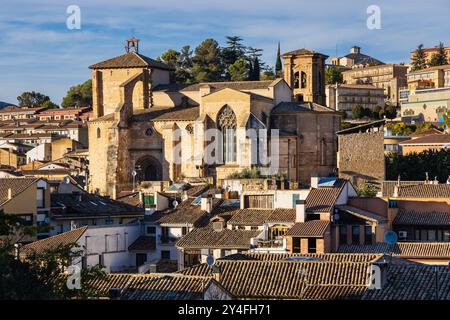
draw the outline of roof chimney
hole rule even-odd
[[[209,195],[205,196],[202,196],[201,201],[201,210],[208,212],[206,213],[211,213],[212,211],[212,197]]]
[[[319,179],[321,179],[317,176],[311,176],[311,188],[318,188],[319,183]]]
[[[12,189],[10,188],[8,188],[8,197],[7,195],[9,201],[10,200],[12,199]]]
[[[306,218],[306,200],[297,200],[295,210],[296,208],[296,217],[295,221],[296,223],[301,222],[305,222]]]

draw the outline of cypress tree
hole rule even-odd
[[[440,42],[438,47],[438,51],[432,55],[431,59],[430,60],[429,66],[438,66],[445,65],[448,63],[446,53],[444,46],[445,45],[441,42]]]
[[[420,44],[415,51],[413,56],[412,59],[412,69],[410,70],[415,71],[420,70],[426,68],[427,64],[426,63],[426,58],[425,53],[423,48],[423,44]]]
[[[282,67],[281,57],[280,50],[280,42],[278,42],[277,56],[276,60],[275,69],[276,76],[281,77]]]

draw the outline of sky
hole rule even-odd
[[[236,35],[242,37],[246,45],[263,49],[263,61],[274,66],[278,40],[283,52],[305,47],[332,56],[347,54],[351,46],[359,45],[363,52],[387,63],[409,62],[410,52],[421,43],[426,47],[434,47],[441,41],[450,46],[450,3],[446,0],[396,0],[240,0],[162,0],[158,1],[116,0],[22,0],[2,0],[0,12],[0,101],[17,103],[16,97],[24,91],[38,91],[47,95],[58,105],[70,86],[81,83],[90,78],[89,65],[124,53],[124,41],[132,35],[140,38],[140,53],[154,58],[170,48],[178,50],[186,43],[194,47],[207,38],[213,37],[224,47],[227,35]],[[66,11],[71,4],[80,7],[80,29],[69,29],[65,23],[71,14]],[[373,12],[367,13],[369,5],[376,5],[380,10],[381,29],[369,29],[366,22]]]

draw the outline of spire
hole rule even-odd
[[[277,56],[276,60],[275,69],[276,76],[281,77],[282,67],[281,57],[280,50],[280,42],[278,42]]]

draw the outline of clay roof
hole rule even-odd
[[[313,237],[324,237],[325,234],[330,224],[330,221],[322,220],[313,220],[309,221],[297,223],[290,229],[286,232],[285,236],[296,237],[306,237],[304,238]]]
[[[267,222],[284,222],[291,223],[295,222],[295,209],[281,209],[237,209],[232,212],[232,216],[228,223],[233,225],[252,226],[258,226],[262,225]]]
[[[411,134],[410,137],[419,137],[426,136],[434,134],[445,134],[445,133],[435,128],[430,128],[432,129],[429,129],[421,131],[417,131]]]
[[[450,69],[450,65],[442,65],[438,66],[435,66],[427,68],[414,71],[413,71],[408,74],[416,74],[424,72],[432,71],[437,70]]]
[[[450,198],[450,184],[421,184],[419,185],[400,185],[398,192],[398,197],[401,198]]]
[[[39,180],[38,178],[30,177],[27,178],[23,177],[16,178],[0,178],[0,205],[1,205],[9,201],[8,196],[8,190],[11,189],[11,194],[13,198],[27,189]]]
[[[446,226],[450,227],[450,208],[448,212],[428,212],[408,211],[400,210],[396,216],[393,221],[393,224],[400,225],[417,225],[424,226],[422,225],[435,226]]]
[[[129,244],[128,250],[133,251],[144,251],[155,250],[156,248],[156,237],[154,236],[139,236],[130,246]]]
[[[225,260],[217,260],[216,265],[220,272],[220,278],[219,283],[229,292],[237,298],[254,299],[324,299],[332,297],[351,298],[356,291],[365,289],[367,285],[367,272],[370,262],[353,263],[345,262],[335,263],[331,262],[267,261]],[[179,272],[187,275],[212,276],[211,268],[204,263]],[[339,295],[327,294],[322,296],[316,292],[329,292],[334,289],[327,289],[328,286],[334,286],[349,287],[346,289],[342,288]],[[350,292],[351,297],[346,296],[345,292]],[[309,296],[308,291],[315,292]],[[321,288],[312,288],[318,286]]]
[[[60,245],[66,245],[75,244],[78,240],[84,234],[88,227],[87,226],[79,228],[73,230],[56,235],[51,237],[36,241],[26,245],[21,248],[21,252],[25,255],[33,254],[34,253],[38,254],[46,250],[50,249],[55,248]]]
[[[450,243],[446,242],[399,242],[391,247],[385,243],[378,243],[370,245],[342,245],[338,248],[338,252],[343,253],[358,253],[391,254],[394,256],[402,258],[450,258]]]
[[[127,191],[120,191],[118,195],[116,199],[116,200],[124,203],[129,205],[138,206],[142,206],[142,205],[139,192]]]
[[[272,85],[276,83],[279,79],[275,80],[249,81],[222,82],[212,82],[192,84],[162,84],[155,87],[153,91],[165,91],[169,92],[186,91],[199,91],[202,86],[208,86],[217,91],[228,88],[240,91],[243,90],[247,90],[268,89]]]
[[[199,107],[196,106],[192,107],[176,107],[164,108],[158,107],[147,109],[140,110],[135,113],[132,117],[132,121],[177,121],[175,120],[184,121],[190,121],[196,120],[199,116]]]
[[[395,184],[396,186],[398,183],[398,181],[383,181],[382,184],[382,196],[385,197],[392,197],[394,193]],[[424,184],[426,182],[422,180],[423,181],[400,181],[400,186]]]
[[[177,242],[177,246],[186,249],[216,248],[229,249],[250,249],[250,240],[260,234],[262,230],[230,230],[225,227],[220,231],[215,231],[210,223],[205,227],[196,228],[182,238]]]
[[[306,211],[313,212],[330,212],[335,204],[338,198],[341,193],[344,186],[345,186],[346,180],[342,179],[337,179],[333,187],[325,187],[313,188],[309,193],[306,199]]]
[[[150,58],[135,52],[131,52],[94,64],[89,67],[91,69],[100,69],[123,68],[153,68],[167,70],[174,70],[174,68],[166,64],[162,63]]]
[[[347,205],[338,205],[336,207],[350,214],[369,221],[383,223],[381,222],[386,222],[385,218],[375,213],[355,207]]]
[[[383,118],[382,120],[378,120],[363,124],[352,127],[335,132],[338,134],[348,134],[355,133],[364,132],[369,129],[376,127],[376,128],[380,128],[384,126],[385,122],[385,121]]]
[[[294,102],[281,102],[273,108],[271,112],[273,114],[293,113],[304,112],[334,112],[336,111],[332,109],[312,102],[304,102],[300,103]]]
[[[384,63],[379,60],[367,55],[360,53],[350,53],[344,56],[345,57],[351,59],[354,61],[354,65],[361,65],[359,64],[368,65],[383,65]]]
[[[87,193],[73,194],[63,194],[51,193],[52,218],[57,219],[82,218],[96,216],[134,216],[138,217],[144,215],[144,209],[142,208],[126,204],[109,198]]]
[[[202,210],[200,205],[191,205],[194,198],[190,198],[182,202],[174,209],[169,209],[162,211],[153,213],[148,220],[154,222],[161,224],[176,225],[182,225],[199,226],[202,222],[204,218],[208,216],[206,212]]]
[[[450,134],[432,134],[425,136],[419,137],[405,141],[398,143],[401,145],[450,145]]]
[[[314,51],[309,49],[304,48],[300,48],[302,49],[299,49],[284,53],[285,54],[282,54],[283,57],[291,55],[311,55],[311,54],[315,55],[319,55],[323,56],[328,57],[328,56]]]
[[[275,261],[288,260],[294,261],[299,258],[303,258],[305,262],[306,261],[313,261],[336,262],[371,262],[377,260],[382,257],[382,254],[374,253],[365,254],[343,253],[317,253],[311,254],[289,253],[262,253],[247,252],[243,253],[239,253],[226,256],[219,260],[247,260],[270,261]]]

